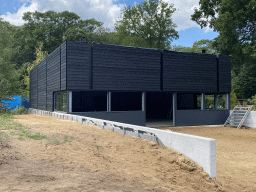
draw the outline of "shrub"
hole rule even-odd
[[[23,106],[19,106],[19,107],[15,109],[14,114],[28,114],[28,109],[24,108]]]
[[[255,107],[256,103],[256,94],[249,99],[246,100],[250,103],[248,104],[254,105],[254,111],[256,111]]]

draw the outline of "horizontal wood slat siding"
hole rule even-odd
[[[60,57],[61,61],[61,90],[66,90],[66,66],[67,66],[66,63],[66,41],[64,41],[61,45],[61,59]]]
[[[196,53],[178,52],[173,51],[163,50],[163,91],[187,91],[210,92],[217,92],[217,65],[216,56],[214,55]]]
[[[41,61],[38,65],[38,109],[42,110],[46,110],[46,60]]]
[[[30,83],[31,91],[30,89],[31,95],[31,108],[35,108],[36,109],[38,108],[37,104],[38,98],[38,81],[37,66],[36,66],[31,70],[30,75]]]
[[[160,91],[161,65],[161,54],[160,50],[148,49],[133,47],[121,46],[93,43],[92,53],[93,57],[93,89],[98,90],[115,90],[148,91]]]
[[[151,49],[94,43],[91,47],[88,42],[72,41],[66,40],[56,49],[35,67],[30,73],[30,107],[43,110],[53,111],[53,92],[63,90],[86,90],[90,89],[112,91],[161,91],[161,85],[163,91],[192,92],[231,92],[231,57],[221,55],[217,58],[215,55],[196,53],[179,52],[166,50]]]
[[[66,41],[67,45],[67,51],[66,49],[67,57],[67,89],[79,89],[86,90],[90,89],[90,79],[89,70],[91,63],[91,48],[88,42],[68,41],[70,40]]]
[[[218,66],[219,72],[219,91],[222,92],[231,92],[231,57],[229,56],[219,55],[218,59],[219,61],[219,68]]]
[[[53,109],[53,92],[55,91],[59,91],[60,89],[60,47],[57,47],[47,58],[47,111],[52,111]]]

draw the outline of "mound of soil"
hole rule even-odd
[[[39,133],[48,136],[44,139],[33,139],[24,136],[23,140],[18,139],[18,135],[11,135],[11,130],[5,130],[10,136],[8,141],[2,141],[0,147],[1,151],[0,180],[0,191],[110,191],[198,191],[226,191],[221,183],[209,177],[198,164],[194,163],[184,156],[173,150],[165,147],[160,147],[154,142],[102,129],[96,126],[84,125],[74,121],[60,119],[48,116],[43,116],[31,114],[17,115],[13,121],[21,124],[26,127],[30,133]]]

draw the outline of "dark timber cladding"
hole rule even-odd
[[[30,85],[31,89],[30,90],[31,94],[30,101],[31,108],[33,108],[38,109],[37,102],[37,96],[38,94],[37,89],[38,91],[37,85],[38,81],[37,83],[37,76],[38,78],[37,71],[37,66],[35,66],[30,72]]]
[[[47,80],[46,73],[46,60],[44,60],[37,65],[38,75],[38,99],[37,97],[38,101],[38,109],[42,110],[46,110],[46,78]]]
[[[61,90],[66,90],[66,82],[67,84],[66,77],[66,65],[67,67],[66,62],[67,59],[66,54],[66,47],[67,45],[65,40],[61,45],[60,48],[61,46],[61,59],[60,57],[61,61]]]
[[[163,91],[181,91],[212,92],[217,92],[217,65],[216,56],[214,55],[195,53],[180,52],[163,50]]]
[[[60,47],[59,47],[53,51],[47,58],[46,60],[47,64],[47,111],[52,111],[53,109],[53,91],[59,91],[60,89]]]
[[[141,91],[160,91],[161,65],[161,54],[160,50],[154,49],[149,49],[133,47],[122,46],[101,44],[93,43],[92,49],[93,61],[93,89],[98,90],[118,90]]]
[[[222,92],[231,92],[231,57],[229,56],[219,55],[218,58],[218,70],[219,76],[218,74],[219,87],[219,91]]]
[[[67,77],[66,81],[67,85],[67,89],[75,89],[86,90],[90,89],[90,74],[91,56],[91,52],[90,48],[91,48],[88,42],[79,42],[66,40],[67,46],[67,51],[66,49],[67,58],[67,64],[66,62],[67,68]]]
[[[53,93],[66,90],[72,91],[72,111],[66,113],[77,113],[92,117],[145,126],[146,117],[158,118],[171,118],[170,114],[173,113],[174,125],[198,125],[202,123],[206,124],[223,123],[229,114],[229,107],[225,110],[205,110],[197,105],[197,96],[202,93],[211,94],[227,94],[227,98],[231,90],[231,59],[229,56],[215,55],[196,53],[178,52],[174,51],[143,48],[93,43],[91,47],[88,42],[82,41],[74,41],[66,40],[56,49],[35,67],[30,71],[30,108],[49,111],[53,111]],[[146,102],[142,104],[142,94],[141,92],[146,92]],[[110,101],[107,96],[109,91],[111,92],[111,110],[109,110]],[[175,108],[171,112],[171,105]],[[171,97],[174,92],[174,99]]]

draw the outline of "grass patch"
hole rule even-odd
[[[59,145],[60,144],[66,143],[68,141],[68,137],[66,134],[64,137],[64,141],[62,142],[58,141],[63,139],[62,138],[59,134],[58,132],[56,135],[53,135],[47,139],[49,140],[46,144],[45,142],[46,145],[53,144]]]
[[[69,137],[66,135],[63,136],[58,133],[54,135],[50,135],[52,136],[48,138],[48,142],[46,142],[46,145],[52,144],[56,144],[56,145],[60,144],[64,144],[68,142],[69,142],[69,145],[71,145],[71,140],[75,139],[74,138],[73,136]],[[63,142],[58,141],[61,140],[62,140],[63,138]]]
[[[18,138],[19,140],[23,140],[25,139],[21,136],[19,136]]]
[[[20,109],[15,112],[9,113],[1,113],[0,116],[0,130],[11,130],[9,134],[13,136],[14,135],[18,135],[18,139],[20,140],[24,140],[25,138],[36,139],[34,140],[48,139],[48,142],[46,142],[46,145],[53,144],[60,145],[58,144],[63,144],[69,142],[69,145],[71,145],[71,141],[75,138],[73,136],[69,137],[66,135],[62,136],[58,133],[55,135],[53,135],[50,137],[47,136],[38,132],[34,133],[30,132],[28,127],[26,125],[25,127],[22,125],[12,120],[14,119],[18,119],[13,116],[13,115],[17,115],[26,114],[28,113],[22,113],[23,109]],[[2,141],[3,137],[0,133],[0,141]],[[10,136],[6,135],[4,136],[7,138]],[[63,139],[63,143],[59,141]],[[75,149],[78,150],[79,150],[79,148]]]
[[[10,135],[19,135],[13,131],[12,132],[11,130]]]
[[[64,142],[62,143],[66,143],[68,141],[67,138],[68,138],[66,134],[64,137]]]
[[[79,146],[78,148],[74,148],[74,150],[81,150],[81,148]]]
[[[25,139],[24,136],[25,136],[28,138],[39,140],[40,139],[45,139],[47,136],[37,132],[37,133],[34,134],[29,132],[28,129],[29,129],[26,125],[25,127],[22,125],[16,122],[15,122],[11,120],[16,118],[12,115],[14,114],[7,113],[5,113],[0,115],[0,129],[5,130],[14,130],[10,132],[10,135],[19,135],[18,139],[20,140],[24,140]],[[9,137],[7,134],[6,137]]]
[[[61,143],[57,140],[53,140],[55,141],[50,141],[45,143],[45,145],[56,144],[57,145]]]
[[[29,134],[28,137],[36,140],[39,140],[47,138],[47,136],[42,134],[38,132],[34,134]]]

